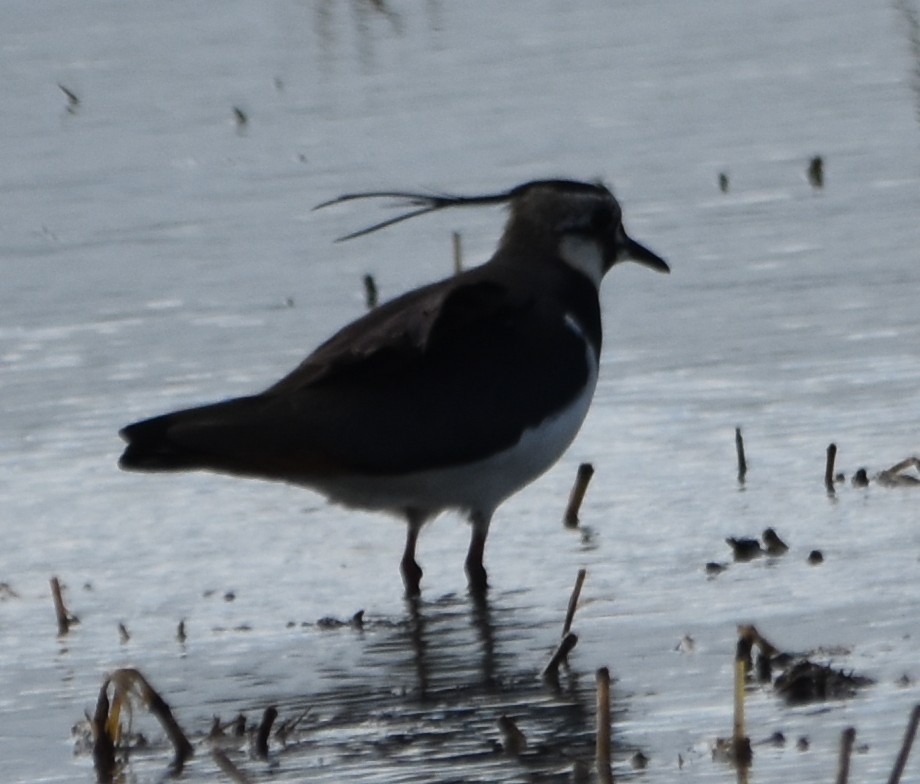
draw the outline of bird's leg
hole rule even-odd
[[[406,542],[400,568],[404,583],[407,597],[416,597],[420,595],[420,581],[423,573],[421,568],[415,560],[415,552],[418,535],[425,520],[425,515],[418,510],[410,508],[406,510],[406,517],[408,525]]]
[[[487,513],[477,511],[471,514],[470,519],[472,526],[472,532],[470,544],[465,564],[471,593],[477,596],[484,596],[488,587],[487,580],[487,574],[483,564],[484,549],[491,519],[491,512]]]

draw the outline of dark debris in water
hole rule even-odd
[[[364,609],[357,611],[349,620],[343,620],[329,616],[319,619],[316,624],[317,628],[328,630],[343,628],[364,629]]]
[[[851,478],[852,487],[861,488],[867,488],[873,480],[879,487],[894,488],[920,487],[920,457],[910,456],[870,477],[869,471],[864,465],[855,470]],[[832,480],[829,475],[833,465],[829,462],[826,482],[829,492],[834,493],[834,483],[841,483],[845,481],[845,474],[841,473],[836,474]]]
[[[789,552],[789,547],[772,526],[765,528],[761,535],[761,540],[752,537],[742,536],[738,537],[730,536],[724,540],[732,550],[734,562],[740,563],[748,562],[766,556],[770,557],[770,563]],[[713,578],[728,568],[728,564],[710,560],[705,566],[705,572],[709,578]]]
[[[731,547],[735,561],[742,562],[748,561],[761,556],[765,553],[758,540],[747,537],[728,537],[725,542]]]
[[[753,625],[746,625],[739,628],[739,656],[747,659],[746,671],[762,683],[771,683],[775,693],[791,705],[799,705],[830,700],[846,699],[855,696],[858,690],[874,683],[870,678],[814,661],[814,657],[832,658],[848,655],[850,650],[842,647],[820,648],[806,654],[783,652],[763,637]],[[755,647],[758,651],[755,665],[752,654]]]
[[[858,689],[873,684],[872,679],[835,669],[828,665],[816,663],[808,659],[800,659],[776,678],[773,685],[776,693],[792,706],[833,699],[843,699],[855,696]]]

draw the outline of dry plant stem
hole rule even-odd
[[[917,729],[920,722],[920,704],[916,704],[913,708],[903,742],[890,777],[887,784],[898,784],[906,764]]]
[[[378,303],[378,291],[374,277],[370,274],[366,274],[363,279],[365,290],[366,307],[369,310],[376,308]]]
[[[174,766],[177,770],[181,770],[186,760],[194,755],[194,749],[174,718],[168,705],[145,681],[149,694],[148,706],[151,711],[159,720],[163,726],[175,750],[175,762]]]
[[[461,233],[454,231],[452,234],[452,243],[454,267],[454,274],[459,274],[463,271],[462,250],[462,242]]]
[[[599,781],[605,784],[613,781],[610,762],[611,756],[610,688],[610,675],[607,667],[602,667],[596,672],[597,692],[597,710],[596,765]]]
[[[277,709],[273,706],[269,706],[264,711],[263,718],[258,730],[256,741],[256,753],[259,758],[264,759],[268,757],[268,740],[272,726],[278,714]]]
[[[734,687],[733,739],[737,744],[745,735],[744,700],[744,689],[746,674],[746,663],[744,659],[738,658],[735,662]]]
[[[850,727],[844,730],[841,735],[841,742],[836,784],[847,784],[849,772],[849,767],[850,759],[855,739],[856,732],[854,728]]]
[[[578,572],[575,584],[569,600],[564,626],[562,634],[563,638],[568,634],[571,628],[581,591],[586,575],[586,569],[580,568]]]
[[[175,751],[175,758],[173,766],[176,771],[181,771],[186,760],[194,755],[194,748],[181,729],[173,716],[169,706],[138,670],[131,668],[115,670],[108,679],[126,696],[133,691],[156,717],[163,727]]]
[[[577,644],[578,638],[574,633],[570,632],[563,637],[563,638],[543,672],[544,677],[550,677],[555,678],[558,674],[558,669],[562,661],[566,658],[568,654]]]
[[[745,770],[749,767],[752,761],[752,752],[750,742],[745,732],[744,706],[747,665],[746,658],[736,657],[734,681],[734,711],[732,749],[732,756],[735,764],[740,771]]]
[[[829,493],[834,493],[834,477],[835,463],[837,448],[835,444],[831,443],[827,448],[827,454],[825,474],[825,485]]]
[[[298,726],[312,710],[309,706],[300,715],[286,721],[282,722],[280,726],[276,729],[275,734],[276,738],[284,745],[286,745],[287,737],[296,730]]]
[[[250,784],[251,780],[231,761],[224,751],[215,746],[211,750],[212,757],[219,768],[227,777],[237,784]]]
[[[743,626],[739,628],[739,638],[736,647],[736,653],[735,658],[736,662],[743,661],[747,669],[745,673],[751,669],[753,665],[753,658],[752,654],[755,637],[753,636],[756,632],[752,626]]]
[[[908,468],[920,468],[920,460],[915,457],[910,457],[901,461],[883,472],[887,474],[896,474]]]
[[[578,469],[576,480],[571,492],[566,512],[565,511],[564,522],[566,526],[572,528],[577,527],[579,521],[578,514],[586,492],[589,483],[594,473],[594,469],[592,465],[588,463],[581,463]]]
[[[896,486],[915,485],[920,484],[917,479],[908,474],[901,473],[910,468],[916,468],[920,471],[920,460],[916,457],[910,457],[881,472],[878,476],[878,481],[885,486]]]
[[[64,604],[60,583],[57,577],[52,577],[50,581],[52,594],[58,626],[58,634],[61,636],[68,634],[70,622],[70,617]]]
[[[110,681],[107,677],[103,683],[98,696],[96,708],[92,721],[92,727],[94,739],[93,750],[94,767],[99,784],[106,784],[113,780],[116,770],[114,739],[110,735],[108,730],[109,710],[110,705],[107,692]]]
[[[738,466],[738,479],[739,483],[744,483],[746,475],[747,467],[744,450],[744,445],[740,427],[736,427],[735,432],[735,438]]]

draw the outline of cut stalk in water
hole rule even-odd
[[[747,467],[744,449],[743,439],[740,427],[735,427],[735,438],[738,467],[738,480],[742,485],[745,481]]]
[[[58,635],[63,636],[68,633],[70,625],[77,619],[68,612],[64,603],[60,582],[57,577],[52,577],[50,583],[58,626]]]
[[[599,781],[603,784],[612,784],[613,779],[610,761],[611,757],[610,687],[610,676],[608,667],[602,667],[596,672],[597,694],[596,767]]]
[[[462,238],[460,233],[455,230],[452,234],[453,259],[454,265],[454,274],[459,274],[463,271],[462,248]]]
[[[586,569],[582,568],[578,571],[575,584],[571,595],[569,601],[562,636],[565,637],[570,631],[580,594],[586,575]]]
[[[749,739],[745,732],[744,702],[745,698],[745,687],[748,663],[748,659],[741,655],[737,655],[735,660],[734,677],[734,706],[732,752],[732,757],[739,770],[747,769],[752,761],[752,751]]]
[[[917,729],[920,722],[920,704],[916,704],[913,708],[903,742],[894,767],[887,784],[898,784],[906,764]]]
[[[261,759],[266,759],[268,755],[268,740],[272,726],[278,714],[278,712],[275,706],[269,706],[264,710],[262,721],[258,729],[255,744],[255,755]]]
[[[828,493],[833,494],[834,492],[834,479],[835,461],[837,449],[836,444],[832,443],[827,448],[827,453],[825,473],[825,483]]]
[[[578,514],[586,492],[589,483],[594,473],[594,467],[589,463],[582,463],[578,469],[576,480],[571,492],[566,512],[564,518],[565,526],[572,528],[577,527],[579,521]]]
[[[570,632],[564,636],[543,672],[543,676],[549,678],[553,679],[558,677],[558,669],[561,663],[577,644],[578,638],[574,633]]]
[[[850,759],[855,739],[856,731],[852,726],[844,730],[841,735],[841,742],[836,784],[847,784],[849,772]]]
[[[378,305],[378,291],[375,279],[371,274],[365,274],[363,280],[365,291],[366,306],[368,310],[373,310]]]

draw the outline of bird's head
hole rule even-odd
[[[661,272],[670,272],[667,262],[629,237],[624,230],[620,206],[610,190],[602,184],[560,179],[530,181],[505,192],[475,196],[462,196],[383,191],[348,194],[318,205],[316,209],[356,199],[375,198],[398,199],[409,211],[339,239],[346,240],[361,236],[416,216],[450,207],[508,204],[510,216],[501,241],[502,249],[519,254],[553,254],[599,285],[604,274],[619,261],[632,260]]]
[[[667,263],[654,253],[629,237],[623,226],[620,206],[610,190],[602,184],[565,180],[541,180],[523,184],[509,192],[510,215],[502,240],[503,246],[533,253],[541,248],[548,248],[566,263],[585,275],[597,285],[612,266],[620,261],[631,260],[661,272],[670,272]]]

